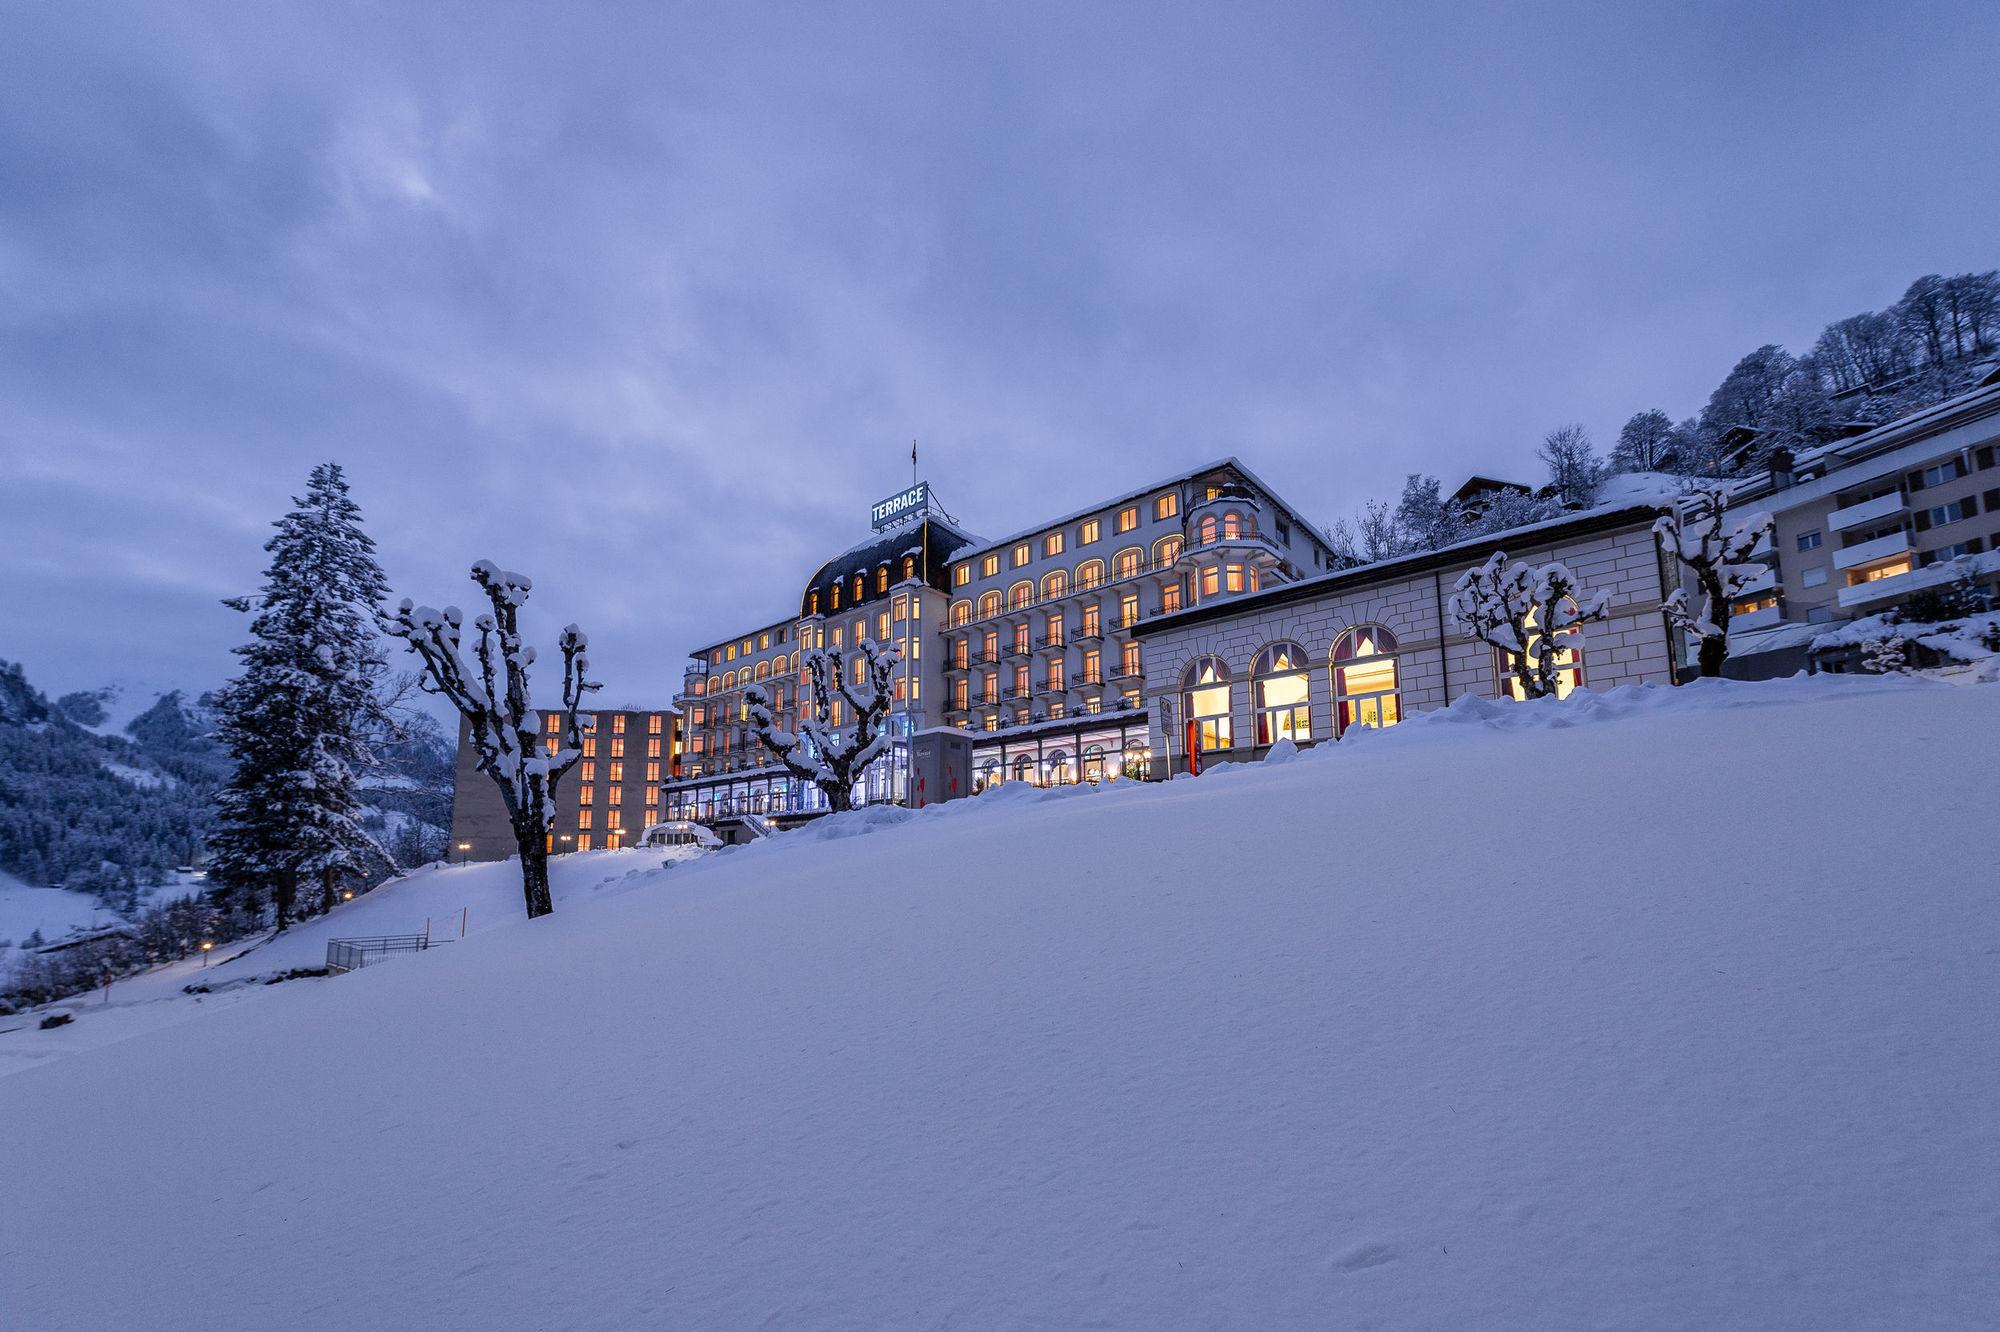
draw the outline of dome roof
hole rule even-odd
[[[846,611],[890,594],[877,591],[879,570],[887,567],[890,587],[904,580],[903,561],[906,556],[916,561],[921,579],[939,591],[949,591],[949,566],[954,553],[974,543],[971,537],[937,518],[929,518],[882,533],[832,558],[816,572],[801,596],[800,616],[835,613],[833,589],[840,588],[838,611]],[[862,594],[855,599],[853,589],[857,577],[861,580]]]

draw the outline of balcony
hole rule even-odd
[[[1728,626],[1731,633],[1763,628],[1780,623],[1782,618],[1782,609],[1777,604],[1756,610],[1733,614]]]
[[[1837,532],[1875,523],[1901,514],[1907,510],[1907,498],[1898,492],[1835,510],[1828,516],[1827,523],[1830,530]]]
[[[1030,697],[1033,690],[1019,686],[1009,686],[1002,690],[1002,699],[1008,703],[1023,701]]]
[[[1062,679],[1049,679],[1045,678],[1034,686],[1034,692],[1040,694],[1063,695],[1069,690]]]
[[[1094,672],[1082,672],[1070,680],[1069,684],[1071,691],[1086,688],[1102,688],[1105,682],[1103,674]]]
[[[1838,592],[1838,604],[1843,610],[1871,603],[1896,600],[1922,589],[1949,583],[1959,575],[1960,568],[1954,561],[1943,561],[1928,566],[1843,588]],[[1987,554],[1969,557],[1974,571],[1988,573],[2000,566],[2000,556]]]
[[[1064,650],[1069,645],[1065,634],[1059,632],[1040,636],[1035,640],[1038,650]]]
[[[1735,591],[1735,597],[1749,597],[1773,589],[1777,581],[1775,569],[1768,567]]]
[[[1836,551],[1833,558],[1834,568],[1843,571],[1908,552],[1911,548],[1910,535],[1903,530],[1895,533]]]
[[[1001,648],[1001,658],[1026,658],[1032,655],[1031,649],[1023,642],[1013,642]]]
[[[1101,627],[1095,627],[1087,625],[1074,635],[1074,642],[1086,642],[1101,641],[1104,635]]]
[[[1131,669],[1121,664],[1111,669],[1108,677],[1113,681],[1123,681],[1134,680],[1143,681],[1145,677],[1143,669]]]

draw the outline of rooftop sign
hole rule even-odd
[[[928,513],[930,504],[930,490],[927,482],[919,482],[911,487],[872,506],[871,519],[873,530],[880,531],[896,526]]]

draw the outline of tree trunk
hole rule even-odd
[[[330,911],[337,902],[337,893],[338,871],[334,865],[328,865],[323,872],[323,885],[324,903],[323,910]]]
[[[853,809],[852,796],[852,784],[848,782],[836,782],[832,784],[821,783],[820,788],[827,798],[831,813],[849,812]]]
[[[1721,677],[1723,663],[1726,659],[1728,651],[1726,634],[1702,635],[1699,646],[1698,657],[1700,675],[1707,677]]]
[[[530,919],[552,914],[553,909],[548,876],[548,847],[545,833],[539,824],[524,826],[517,822],[515,832],[522,868],[526,912]]]
[[[288,868],[279,875],[276,897],[276,932],[282,932],[286,929],[293,911],[297,891],[298,875],[296,869]]]

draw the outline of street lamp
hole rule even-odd
[[[213,947],[213,941],[203,941],[200,945],[202,956],[202,967],[206,967],[209,953]]]

